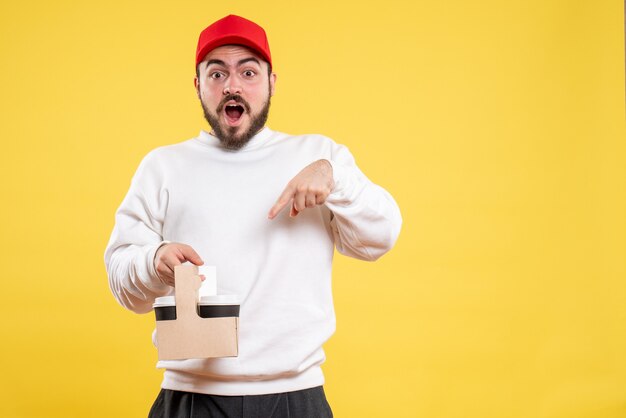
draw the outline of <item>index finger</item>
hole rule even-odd
[[[198,266],[202,265],[205,263],[203,261],[194,249],[190,246],[182,246],[180,249],[182,256],[183,254],[184,260],[180,260],[183,261],[189,261],[194,264]]]
[[[289,202],[293,196],[293,192],[292,188],[289,184],[282,193],[278,200],[270,210],[268,216],[269,219],[274,219],[285,207]]]

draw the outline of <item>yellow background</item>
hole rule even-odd
[[[337,256],[333,280],[339,328],[327,348],[326,390],[337,417],[515,418],[603,418],[626,417],[626,166],[624,86],[624,10],[621,1],[474,1],[290,2],[114,1],[102,2],[55,1],[3,2],[0,6],[0,182],[1,278],[0,417],[145,417],[160,385],[161,372],[155,369],[156,353],[150,342],[153,315],[137,316],[117,305],[108,288],[102,255],[119,205],[141,158],[154,147],[189,139],[206,126],[192,84],[195,45],[201,28],[230,12],[260,22],[268,30],[278,81],[269,126],[290,133],[323,133],[348,146],[367,175],[395,195],[405,220],[397,248],[374,264]]]

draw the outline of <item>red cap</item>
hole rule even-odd
[[[212,24],[203,30],[199,37],[196,54],[196,67],[210,51],[220,46],[231,44],[243,45],[252,49],[267,61],[271,67],[272,63],[268,40],[265,32],[262,27],[251,21],[236,15],[228,15]]]

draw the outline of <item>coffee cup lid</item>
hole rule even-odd
[[[153,305],[153,308],[160,307],[171,306],[175,306],[175,296],[162,296],[164,297],[159,297],[155,299],[155,301]]]
[[[239,300],[237,295],[231,294],[223,294],[219,295],[215,295],[201,296],[199,303],[201,305],[235,305],[239,304]]]
[[[223,294],[221,295],[217,295],[201,296],[200,299],[199,304],[204,305],[234,305],[239,304],[239,301],[237,295],[229,294]],[[176,302],[175,300],[175,296],[165,296],[156,298],[152,308],[171,306],[175,306]]]

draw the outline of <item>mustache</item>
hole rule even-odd
[[[250,113],[250,106],[248,102],[239,95],[235,94],[229,94],[223,98],[220,102],[216,110],[219,114],[224,108],[227,102],[232,101],[234,101],[243,106],[246,111],[246,112]]]

